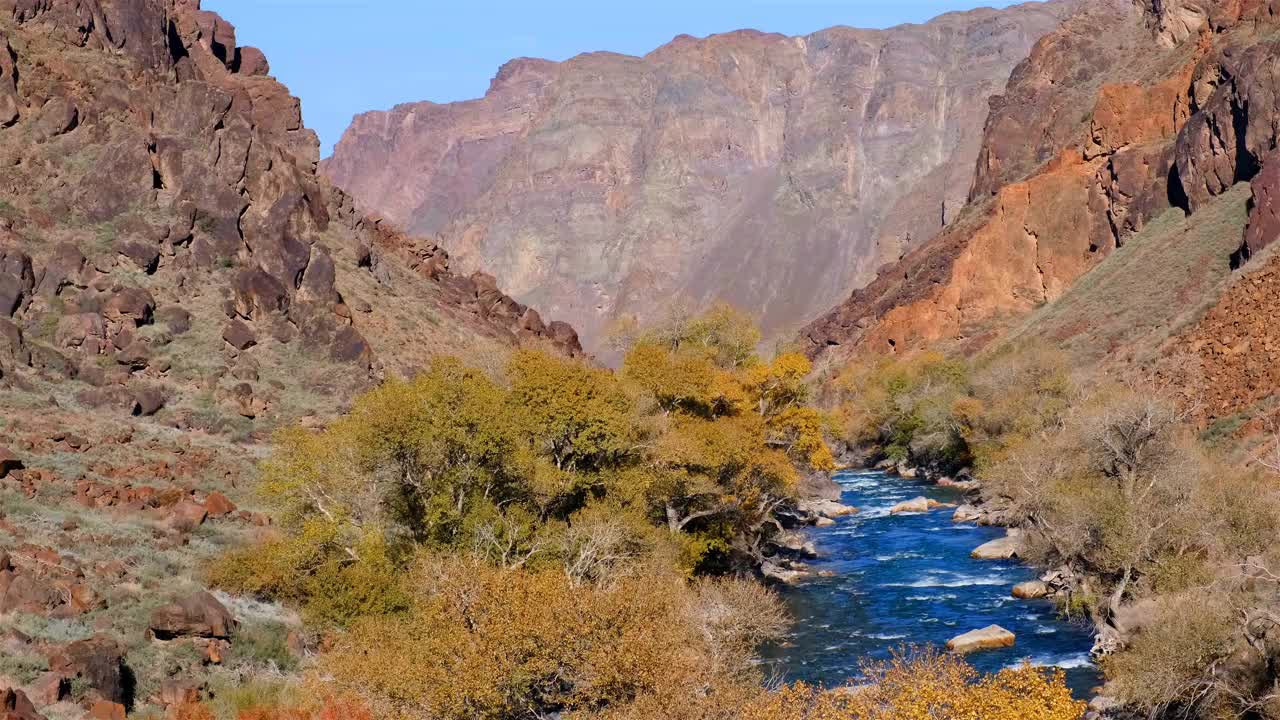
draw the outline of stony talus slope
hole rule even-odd
[[[302,122],[298,100],[271,76],[262,52],[237,45],[234,27],[193,0],[0,0],[0,716],[122,717],[124,712],[196,697],[225,663],[250,668],[253,650],[230,642],[236,626],[223,601],[254,638],[281,643],[297,621],[277,608],[247,609],[200,593],[200,563],[268,522],[250,490],[263,439],[283,423],[321,423],[382,376],[412,372],[436,352],[458,353],[477,364],[500,362],[504,352],[523,342],[578,355],[577,333],[502,294],[492,276],[453,274],[444,250],[356,212],[350,199],[317,174],[318,141]],[[289,652],[302,652],[307,640],[296,636]]]
[[[1280,161],[1273,161],[1280,125],[1275,74],[1277,10],[1264,2],[1134,4],[1100,0],[1041,40],[1012,76],[1006,94],[994,99],[967,207],[953,226],[883,271],[876,280],[804,330],[801,339],[811,354],[833,362],[856,352],[899,351],[938,343],[980,348],[1007,328],[1018,328],[1013,337],[1038,337],[1066,343],[1095,356],[1101,353],[1148,363],[1169,355],[1196,361],[1173,363],[1199,379],[1184,378],[1189,395],[1204,395],[1207,421],[1226,416],[1275,392],[1270,359],[1278,347],[1267,326],[1267,303],[1255,302],[1270,281],[1269,254],[1261,251],[1278,233],[1275,206]],[[1232,279],[1232,269],[1243,266],[1246,278]],[[1133,252],[1115,253],[1133,239]]]
[[[611,322],[631,315],[650,319],[675,301],[697,306],[721,298],[759,315],[768,334],[796,328],[953,219],[966,199],[990,95],[1002,89],[1010,71],[1039,37],[1056,27],[1078,3],[1061,1],[947,15],[926,24],[875,31],[838,27],[795,38],[745,30],[701,39],[683,36],[641,58],[595,52],[560,63],[521,58],[502,67],[484,98],[446,105],[418,103],[358,116],[322,170],[366,205],[418,232],[435,233],[465,267],[488,269],[509,282],[513,295],[573,321],[589,346],[596,345]]]

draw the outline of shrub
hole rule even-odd
[[[242,625],[237,634],[229,656],[229,662],[232,666],[245,665],[251,668],[260,668],[282,672],[292,672],[298,668],[299,660],[289,647],[288,640],[290,628],[282,623],[274,622],[255,622]]]
[[[8,677],[20,684],[26,684],[36,679],[39,675],[48,670],[48,661],[43,657],[34,653],[20,653],[16,652],[0,655],[0,677]]]
[[[1154,607],[1125,650],[1106,659],[1103,665],[1112,689],[1122,700],[1152,712],[1165,709],[1204,710],[1209,716],[1216,710],[1224,710],[1239,696],[1228,690],[1228,680],[1211,669],[1234,651],[1237,630],[1233,611],[1223,594],[1194,591],[1189,593],[1160,597],[1154,601]]]
[[[408,599],[402,588],[398,565],[391,557],[382,537],[370,535],[349,548],[333,543],[335,529],[321,522],[309,522],[296,537],[273,538],[255,546],[235,550],[213,561],[205,575],[210,583],[228,590],[263,598],[303,601],[305,619],[324,625],[345,625],[357,617],[398,612],[408,607]]]
[[[826,416],[809,406],[808,360],[784,354],[767,363],[755,354],[753,335],[733,312],[719,307],[708,314],[653,333],[631,350],[621,375],[536,351],[515,352],[501,382],[452,358],[438,358],[414,381],[392,381],[358,398],[349,414],[321,431],[290,427],[277,435],[273,455],[263,464],[261,492],[279,517],[279,532],[254,548],[233,552],[209,568],[210,582],[235,591],[302,604],[308,620],[342,626],[359,617],[401,612],[408,607],[399,580],[407,563],[419,551],[466,553],[506,568],[542,566],[559,561],[578,583],[609,582],[630,572],[626,566],[665,552],[669,566],[676,564],[675,546],[686,546],[685,567],[698,572],[744,570],[760,558],[767,537],[777,529],[772,514],[793,497],[801,468],[829,471],[835,464],[825,440]],[[574,514],[603,503],[628,522],[576,525]],[[696,535],[693,543],[639,531],[638,517],[675,535]]]
[[[227,704],[216,701],[210,703],[184,704],[169,709],[169,720],[373,720],[372,714],[357,702],[324,694],[318,699],[302,702],[296,698],[288,699],[295,693],[281,694],[268,692],[255,699],[252,694],[238,695],[235,703]]]
[[[744,677],[759,682],[750,662],[753,648],[762,640],[776,638],[781,610],[772,595],[718,584],[689,589],[677,576],[657,574],[618,579],[612,587],[574,586],[560,573],[501,569],[473,561],[428,557],[417,568],[413,585],[419,592],[414,608],[407,616],[370,619],[357,623],[324,665],[346,689],[362,694],[376,711],[434,718],[500,718],[557,711],[583,711],[625,705],[640,697],[671,693],[691,700],[710,683],[733,683]]]
[[[211,700],[204,706],[217,720],[237,720],[247,713],[263,709],[282,708],[299,708],[305,705],[305,699],[311,695],[308,690],[295,683],[271,679],[243,679],[238,676],[217,676],[210,684]]]
[[[1060,670],[1049,671],[1027,665],[982,676],[960,658],[931,651],[898,652],[890,661],[869,663],[863,668],[866,684],[845,692],[824,691],[804,685],[789,686],[775,693],[768,693],[750,705],[742,715],[743,720],[968,720],[972,718],[987,720],[1077,720],[1083,716],[1086,704],[1073,699]]]
[[[896,463],[910,462],[944,474],[955,473],[968,464],[970,455],[954,406],[968,391],[968,369],[962,361],[953,360],[937,353],[923,353],[901,359],[880,359],[850,364],[839,373],[834,383],[844,422],[846,439],[853,445],[873,448],[880,456]]]
[[[339,627],[337,648],[320,662],[320,670],[381,715],[439,718],[533,717],[557,713],[658,712],[751,696],[762,680],[753,661],[757,646],[779,634],[786,615],[771,592],[735,581],[690,580],[689,575],[747,571],[762,557],[767,538],[780,527],[774,512],[792,500],[802,469],[829,470],[835,463],[825,441],[828,418],[809,405],[809,362],[796,354],[765,361],[754,351],[759,338],[739,314],[720,308],[648,334],[631,349],[621,374],[538,352],[516,351],[500,380],[450,358],[438,358],[414,381],[392,381],[358,398],[349,414],[320,431],[291,428],[278,434],[273,453],[263,466],[262,495],[276,508],[279,526],[254,547],[225,555],[208,569],[212,583],[243,593],[297,603],[308,622]],[[281,664],[280,636],[269,633],[243,650],[246,663]]]

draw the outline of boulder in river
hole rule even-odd
[[[830,518],[822,516],[818,516],[814,522],[814,527],[821,528],[830,527],[836,525],[836,521]]]
[[[1047,597],[1051,594],[1051,589],[1047,583],[1039,580],[1034,580],[1025,582],[1015,585],[1012,591],[1013,597],[1021,599],[1039,599]]]
[[[959,653],[965,653],[982,650],[1010,647],[1015,644],[1016,639],[1013,633],[997,625],[992,625],[985,628],[968,632],[949,640],[946,645],[948,650]]]
[[[857,508],[827,499],[800,500],[798,507],[802,512],[822,518],[833,519],[857,513]]]
[[[969,504],[965,504],[958,507],[953,514],[952,519],[954,523],[967,523],[976,522],[981,519],[983,515],[981,509]]]
[[[946,504],[924,497],[918,497],[897,504],[890,509],[890,514],[918,513],[928,512],[934,509],[947,506]]]
[[[1011,532],[1004,537],[985,543],[972,551],[971,558],[985,560],[1006,560],[1020,557],[1024,552],[1023,539],[1018,535]]]

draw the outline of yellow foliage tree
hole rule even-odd
[[[762,640],[776,637],[783,625],[781,609],[773,595],[716,585],[690,586],[674,575],[650,574],[619,579],[610,586],[576,585],[560,573],[505,570],[473,561],[437,557],[424,559],[414,571],[415,602],[412,611],[402,616],[369,619],[356,624],[323,664],[344,688],[361,695],[381,714],[449,720],[522,717],[557,712],[584,712],[626,705],[642,697],[665,695],[691,701],[710,685],[760,681],[750,662],[751,649]],[[716,603],[716,613],[701,612],[703,593]]]
[[[866,683],[848,691],[830,692],[803,685],[795,685],[764,695],[741,714],[743,720],[1080,720],[1087,705],[1073,699],[1060,670],[1045,670],[1027,665],[982,676],[960,658],[931,651],[896,654],[890,661],[871,663],[862,668]]]

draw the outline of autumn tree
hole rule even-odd
[[[849,443],[873,449],[880,456],[896,463],[909,463],[945,473],[955,472],[970,463],[971,455],[963,432],[964,406],[959,404],[968,400],[968,369],[963,362],[935,352],[924,352],[901,358],[882,358],[857,361],[842,369],[835,379],[836,397]]]
[[[554,713],[582,715],[686,707],[710,696],[744,702],[760,684],[755,651],[786,623],[776,597],[753,582],[696,576],[746,574],[762,559],[767,539],[780,528],[776,511],[793,500],[801,472],[830,470],[834,463],[824,441],[826,418],[809,404],[808,361],[794,354],[763,360],[756,351],[760,335],[746,318],[725,306],[641,335],[619,373],[539,351],[514,351],[501,374],[484,373],[450,357],[437,358],[413,380],[392,380],[359,398],[349,413],[322,429],[285,429],[262,467],[261,492],[281,521],[259,545],[229,554],[211,569],[211,580],[224,587],[297,604],[310,622],[341,628],[339,646],[322,664],[344,690],[359,694],[377,714],[426,718],[543,717]]]
[[[777,528],[774,512],[793,498],[801,471],[828,471],[835,465],[826,441],[827,417],[809,404],[811,366],[805,357],[786,353],[766,362],[755,350],[760,337],[745,317],[726,306],[716,306],[703,315],[674,322],[641,336],[625,356],[622,375],[660,409],[653,446],[646,460],[650,473],[646,496],[671,531],[693,533],[692,565],[704,564],[698,557],[727,553],[758,562],[765,539]]]
[[[833,692],[800,684],[762,695],[741,713],[742,720],[968,720],[972,718],[987,720],[1080,720],[1086,709],[1085,703],[1074,700],[1060,670],[1048,670],[1025,665],[982,676],[961,658],[928,650],[897,651],[890,660],[865,662],[862,671],[866,683],[851,692]]]
[[[609,585],[575,584],[558,572],[505,570],[463,559],[427,556],[413,569],[414,604],[409,614],[359,621],[324,663],[342,687],[361,695],[374,709],[389,714],[446,720],[545,716],[552,713],[593,713],[659,696],[687,705],[712,686],[757,685],[761,679],[752,661],[756,644],[777,637],[783,626],[781,607],[772,594],[728,581],[690,586],[674,575],[648,574],[618,579]]]

